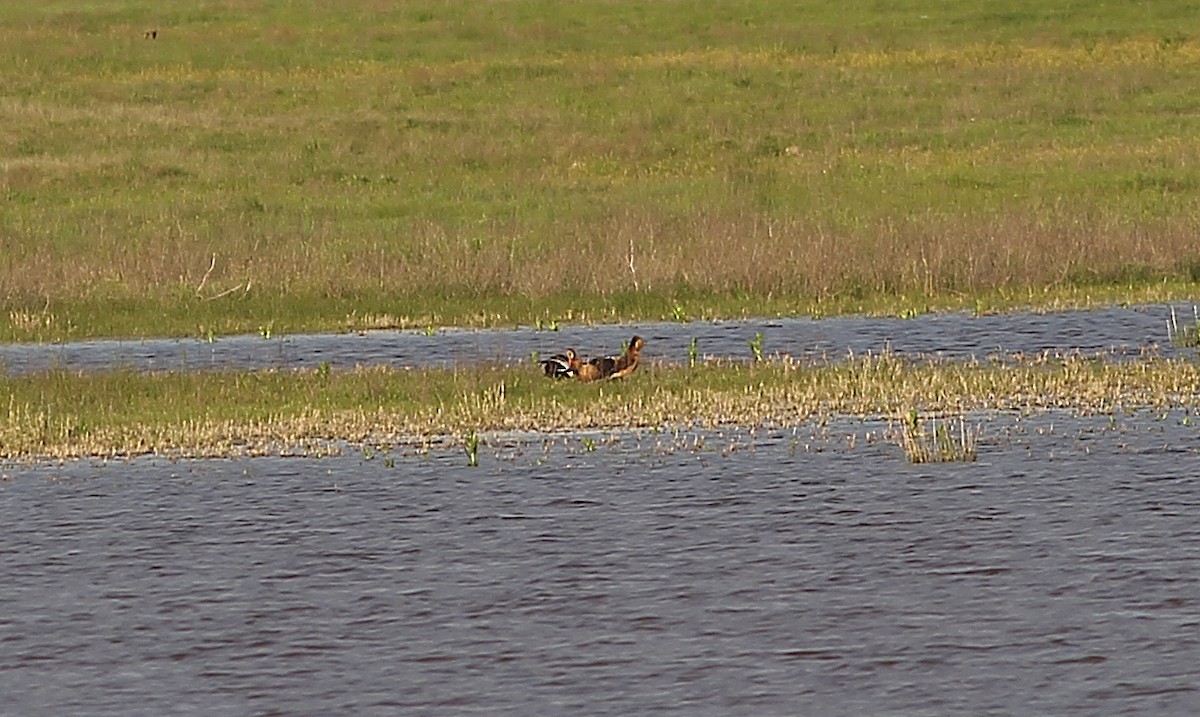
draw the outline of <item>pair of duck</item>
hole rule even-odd
[[[568,348],[565,354],[559,354],[540,361],[543,366],[546,376],[559,379],[566,378],[575,378],[584,382],[588,382],[603,379],[617,379],[626,377],[636,370],[645,340],[635,334],[622,355],[597,357],[585,362],[580,358],[573,348]]]

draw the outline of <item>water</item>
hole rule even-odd
[[[1170,356],[1179,354],[1167,337],[1168,305],[1036,314],[1023,313],[976,316],[964,313],[930,314],[911,319],[853,317],[647,324],[610,326],[570,326],[556,332],[527,329],[495,330],[445,330],[433,336],[415,332],[384,331],[339,335],[301,335],[267,339],[257,336],[226,337],[210,342],[196,340],[91,341],[54,345],[0,345],[0,368],[18,374],[54,366],[84,371],[126,366],[142,370],[286,368],[315,368],[324,362],[337,369],[374,364],[425,366],[527,361],[533,352],[546,356],[572,346],[586,356],[616,353],[634,332],[648,339],[644,357],[651,361],[686,362],[692,339],[703,356],[750,358],[749,341],[762,332],[766,354],[785,353],[799,359],[843,359],[851,352],[861,354],[889,349],[901,355],[959,360],[1057,351],[1125,358],[1152,353]],[[1181,321],[1193,322],[1191,307],[1177,307]]]
[[[970,419],[983,430],[978,462],[911,466],[879,422],[844,419],[821,426],[715,432],[488,436],[478,469],[467,468],[459,447],[405,447],[319,459],[162,460],[0,467],[0,689],[2,714],[176,715],[319,714],[392,715],[1191,715],[1200,713],[1200,533],[1197,473],[1200,439],[1194,416],[1177,411],[1104,416],[985,414]]]

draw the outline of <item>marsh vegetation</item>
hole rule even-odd
[[[961,415],[956,418],[934,416],[924,420],[916,410],[912,408],[901,419],[899,443],[911,463],[950,462],[971,462],[977,459],[977,445],[980,431],[978,427],[968,426],[966,417]]]
[[[1200,347],[1200,309],[1193,307],[1192,313],[1193,317],[1191,321],[1180,321],[1176,310],[1172,307],[1167,325],[1167,335],[1170,342],[1178,347],[1193,348]]]
[[[694,366],[646,366],[629,380],[591,384],[547,380],[536,366],[412,370],[378,367],[344,371],[165,372],[147,374],[122,370],[87,374],[51,371],[19,377],[0,377],[0,394],[9,396],[0,425],[0,458],[17,458],[161,454],[165,455],[320,454],[345,443],[373,445],[420,442],[451,442],[462,446],[470,460],[491,437],[503,432],[639,428],[668,431],[673,427],[737,425],[795,425],[841,415],[885,417],[938,413],[960,416],[979,410],[1038,411],[1055,407],[1094,414],[1146,407],[1193,409],[1200,394],[1200,366],[1195,361],[1158,359],[1125,363],[1044,356],[1006,362],[917,363],[884,353],[839,363],[799,363],[781,357],[759,362],[705,362]]]

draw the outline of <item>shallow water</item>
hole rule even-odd
[[[587,356],[614,353],[636,332],[648,340],[644,356],[651,361],[686,362],[692,339],[703,356],[750,358],[748,343],[761,331],[766,354],[784,353],[800,359],[841,359],[849,355],[889,349],[901,355],[961,359],[1052,352],[1076,352],[1120,358],[1153,353],[1170,356],[1179,352],[1168,341],[1166,326],[1171,310],[1167,305],[1036,314],[1024,313],[977,316],[965,313],[931,314],[909,319],[854,317],[645,324],[610,326],[567,326],[556,332],[527,329],[493,330],[444,330],[431,337],[419,332],[384,331],[339,335],[301,335],[267,339],[257,336],[226,337],[210,342],[196,340],[92,341],[53,345],[0,345],[0,368],[18,374],[54,366],[82,371],[126,367],[144,370],[229,369],[315,367],[325,362],[336,368],[364,365],[432,366],[527,361],[534,351],[544,356],[574,347]],[[1177,307],[1180,321],[1193,321],[1191,307]]]
[[[879,422],[846,420],[795,429],[489,436],[478,468],[467,468],[461,449],[405,446],[322,459],[161,460],[1,467],[0,496],[0,690],[3,714],[840,715],[1190,715],[1200,713],[1200,533],[1197,473],[1200,439],[1195,417],[1179,411],[1102,416],[986,414],[970,420],[983,428],[978,462],[911,466]]]

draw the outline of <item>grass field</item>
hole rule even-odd
[[[348,442],[372,446],[455,441],[500,432],[646,428],[662,430],[729,424],[793,426],[835,415],[883,416],[901,425],[915,421],[916,411],[958,415],[988,409],[1035,411],[1051,407],[1112,414],[1143,407],[1195,409],[1200,389],[1200,362],[1162,359],[1118,364],[1075,358],[1035,358],[1011,364],[914,364],[886,354],[836,364],[798,364],[784,359],[754,363],[648,367],[628,380],[597,385],[545,380],[531,367],[478,367],[453,371],[370,368],[346,371],[179,372],[144,374],[126,370],[83,375],[59,370],[21,377],[0,377],[0,395],[8,395],[8,405],[0,408],[0,460],[153,454],[190,456],[217,456],[272,453],[321,454]]]
[[[1128,3],[906,0],[886,3],[777,0],[675,1],[442,0],[317,2],[240,0],[165,3],[142,0],[51,1],[0,6],[0,249],[0,339],[23,341],[109,336],[187,335],[408,326],[785,314],[1196,297],[1200,270],[1200,42],[1187,33],[1200,25],[1200,5],[1180,0]]]

